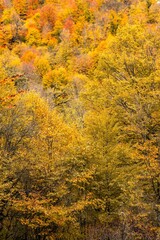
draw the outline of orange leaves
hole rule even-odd
[[[2,79],[0,82],[1,87],[0,90],[0,101],[1,107],[12,108],[15,104],[16,100],[21,96],[19,95],[23,92],[17,92],[15,87],[15,83],[16,79],[17,79],[22,75],[16,75],[18,76],[14,76],[11,78]]]
[[[93,63],[94,65],[92,57],[86,54],[85,56],[85,54],[80,56],[79,56],[72,61],[74,61],[73,66],[74,71],[75,71],[79,73],[89,75],[89,73],[92,71],[93,67]]]
[[[68,31],[71,33],[72,33],[74,28],[73,29],[74,23],[73,21],[70,17],[65,20],[64,29],[70,30]]]
[[[16,11],[21,17],[21,18],[26,19],[27,16],[28,4],[27,0],[13,0],[13,5]]]
[[[49,30],[53,29],[54,25],[55,25],[56,17],[56,13],[55,8],[53,4],[48,4],[43,7],[42,8],[40,12],[40,23],[43,30],[46,28],[50,29]]]
[[[37,0],[29,0],[28,3],[29,7],[27,8],[29,8],[29,12],[32,10],[36,9],[36,7],[37,9],[39,5],[39,1]]]
[[[26,50],[28,51],[25,51],[21,58],[21,59],[23,62],[32,63],[30,62],[34,63],[33,62],[36,57],[36,53],[35,52],[31,50]]]

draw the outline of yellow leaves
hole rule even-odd
[[[83,171],[76,176],[74,176],[74,177],[71,181],[72,184],[76,186],[80,189],[85,189],[87,183],[88,185],[93,179],[95,172],[95,168],[85,171]]]
[[[129,46],[131,49],[132,50],[133,49],[141,51],[142,50],[141,48],[142,44],[145,44],[145,36],[148,34],[144,32],[144,29],[142,25],[138,24],[132,25],[126,24],[126,25],[120,28],[117,35],[117,44],[119,41],[119,46],[121,47],[125,47],[124,50],[128,48]],[[125,36],[124,34],[125,32]]]
[[[109,16],[111,20],[112,18],[113,22],[114,20],[116,24],[118,20],[118,17],[117,12],[116,12],[113,10],[110,11],[110,16]]]
[[[73,76],[73,82],[78,85],[79,88],[82,88],[83,87],[85,83],[88,83],[86,82],[90,80],[89,79],[86,75],[77,73],[76,72]]]
[[[12,58],[10,62],[10,68],[15,68],[20,66],[21,64],[20,59],[17,57],[18,58],[14,57],[16,58]]]
[[[61,19],[58,19],[55,23],[54,29],[52,33],[52,35],[56,36],[57,38],[59,36],[61,32],[63,27],[63,23],[62,23]]]
[[[13,3],[14,8],[19,15],[23,18],[25,19],[26,18],[27,10],[28,10],[27,1],[25,0],[14,0]]]
[[[55,111],[51,111],[48,106],[46,102],[37,95],[37,94],[33,92],[31,93],[25,94],[23,98],[21,100],[21,104],[25,105],[26,111],[26,112],[30,112],[34,115],[34,119],[38,125],[39,129],[39,136],[35,142],[34,144],[38,147],[42,146],[41,147],[41,149],[37,155],[37,156],[41,156],[42,159],[48,159],[48,156],[49,157],[55,160],[61,161],[65,156],[65,154],[68,155],[73,149],[73,145],[76,144],[77,139],[76,141],[77,134],[75,130],[67,126],[64,122],[61,116]]]
[[[67,218],[66,217],[66,211],[60,206],[54,206],[50,205],[50,199],[48,200],[44,198],[37,194],[31,194],[30,197],[26,197],[22,195],[22,199],[20,200],[13,200],[14,206],[14,208],[20,212],[21,212],[20,222],[24,225],[26,225],[30,228],[35,229],[38,227],[42,228],[43,227],[47,227],[50,223],[51,222],[58,225],[63,225]],[[30,215],[30,219],[25,218],[26,213]]]
[[[145,164],[149,171],[148,173],[152,175],[153,174],[159,171],[159,166],[158,157],[159,151],[158,146],[156,146],[153,140],[148,140],[144,142],[143,145],[137,144],[136,149],[137,147],[138,153],[138,158]]]
[[[1,69],[0,67],[0,80],[4,81],[2,80],[4,79],[8,76],[7,75],[5,70],[2,66],[0,62]]]
[[[144,23],[146,22],[147,14],[147,9],[145,1],[139,1],[138,4],[134,5],[136,4],[132,5],[130,13],[130,17],[129,15],[130,18],[132,23],[140,23],[138,22]]]
[[[21,66],[19,57],[17,55],[13,54],[13,52],[7,50],[2,53],[4,54],[1,54],[0,59],[0,70],[2,74],[0,77],[5,78],[9,76],[10,77],[21,73]]]
[[[14,9],[12,8],[6,8],[8,9],[4,9],[3,14],[1,19],[4,25],[10,24],[12,21],[12,15],[14,11]]]
[[[0,107],[3,107],[12,108],[15,103],[16,97],[18,97],[17,94],[17,92],[14,86],[14,79],[13,79],[7,78],[9,79],[4,79],[0,81],[1,86],[0,91]]]
[[[87,206],[91,204],[90,200],[81,200],[79,201],[71,207],[71,212],[74,211],[72,212],[77,211],[81,211],[82,212],[86,206]]]
[[[36,28],[37,26],[37,25],[36,21],[39,17],[38,13],[36,18],[36,16],[33,16],[33,18],[26,19],[28,20],[25,22],[25,27],[29,30],[31,28]]]
[[[38,56],[35,58],[34,65],[39,75],[42,77],[47,73],[49,72],[51,68],[48,58],[48,56]]]
[[[75,219],[74,215],[78,212],[82,212],[86,206],[93,206],[93,202],[90,200],[86,198],[86,200],[80,200],[76,203],[69,207],[63,206],[56,206],[50,205],[50,203],[48,200],[44,199],[39,196],[35,194],[33,194],[29,196],[31,197],[24,197],[20,200],[13,200],[13,209],[21,213],[19,220],[20,221],[22,225],[27,225],[30,229],[34,229],[47,227],[46,231],[50,229],[50,225],[51,223],[56,225],[59,227],[64,227],[67,222],[71,222],[74,223],[76,219]],[[26,213],[29,217],[29,219],[25,218]]]
[[[145,25],[148,21],[159,20],[151,6],[148,14],[143,0],[138,2],[140,9],[133,3],[128,8],[128,2],[92,0],[69,1],[65,0],[30,1],[25,5],[26,0],[14,0],[13,3],[20,14],[12,23],[13,17],[9,7],[2,13],[1,44],[15,50],[6,52],[1,49],[0,64],[0,79],[1,87],[0,92],[2,105],[1,110],[3,125],[1,129],[3,136],[1,141],[5,157],[1,162],[0,170],[3,171],[3,165],[7,168],[3,174],[4,178],[0,187],[4,192],[1,196],[8,200],[5,211],[7,212],[5,230],[17,239],[25,237],[25,228],[29,233],[29,240],[37,237],[51,239],[84,239],[83,229],[86,235],[91,224],[96,233],[103,228],[95,222],[104,224],[108,232],[118,226],[117,235],[109,238],[119,238],[124,218],[119,217],[121,210],[128,213],[125,219],[128,238],[133,238],[132,234],[134,222],[126,218],[134,211],[137,218],[147,221],[156,226],[155,211],[148,207],[151,201],[157,208],[152,181],[155,187],[158,186],[159,164],[159,122],[160,118],[159,107],[159,69],[160,65],[159,50],[159,36],[158,23],[151,27]],[[20,98],[16,96],[16,79],[11,77],[21,73],[21,62],[24,67],[24,76],[29,79],[29,90]],[[42,96],[30,91],[32,86],[40,89]],[[10,216],[14,216],[10,227],[8,227]],[[141,229],[141,221],[137,220],[137,227]],[[7,158],[10,150],[14,157]],[[19,33],[21,29],[25,31],[23,37]],[[8,147],[4,146],[6,142],[8,136]],[[147,239],[157,239],[153,237],[143,237]],[[88,234],[85,239],[92,239]],[[18,183],[12,187],[17,178]],[[114,9],[110,11],[107,6]],[[6,190],[10,189],[11,194]],[[141,213],[137,214],[140,208]]]
[[[25,94],[21,100],[21,103],[25,105],[26,109],[32,109],[33,113],[34,111],[38,117],[43,119],[45,115],[46,117],[49,110],[49,108],[46,103],[44,99],[43,99],[35,92],[29,92]]]
[[[28,44],[32,46],[33,45],[37,45],[35,46],[40,45],[41,41],[41,36],[40,32],[37,28],[31,27],[28,29],[28,32],[26,36],[26,41],[27,39]]]
[[[43,78],[43,85],[47,87],[51,87],[55,89],[60,89],[61,87],[64,88],[67,84],[69,81],[69,79],[66,69],[62,67],[57,68],[59,69],[55,69],[47,73]]]
[[[13,38],[13,34],[11,25],[9,24],[5,25],[1,30],[0,28],[0,46],[4,46],[8,45],[9,41]]]
[[[43,146],[47,149],[45,150],[49,149],[49,156],[56,160],[61,161],[65,155],[66,153],[68,155],[72,149],[74,142],[74,136],[71,129],[69,128],[63,123],[61,118],[55,115],[57,114],[55,113],[48,115],[48,122],[46,122],[46,127],[45,125],[43,130],[42,128],[41,135],[41,140],[43,140]]]
[[[113,10],[111,10],[109,14],[110,23],[109,21],[110,26],[110,30],[113,35],[116,34],[118,28],[126,24],[127,24],[128,20],[128,18],[126,13],[119,13],[119,14]]]

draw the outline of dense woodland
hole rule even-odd
[[[160,240],[160,2],[152,0],[12,0],[0,0],[0,147],[0,240]]]

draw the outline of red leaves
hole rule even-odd
[[[71,18],[70,16],[69,18],[67,18],[64,25],[64,29],[70,30],[69,31],[71,34],[73,31],[74,23],[72,19]]]
[[[56,13],[55,8],[53,4],[47,4],[49,5],[45,5],[41,10],[40,19],[40,23],[42,28],[46,26],[50,28],[53,28],[55,23],[56,17]]]

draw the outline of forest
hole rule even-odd
[[[0,240],[160,240],[160,1],[152,0],[0,0]]]

